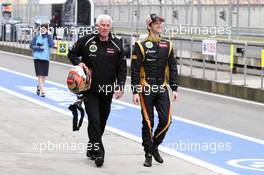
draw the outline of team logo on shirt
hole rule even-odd
[[[96,52],[97,50],[97,46],[93,44],[91,46],[90,44],[89,50],[92,52]]]
[[[155,54],[156,52],[156,50],[149,50],[149,49],[144,53],[149,54]]]
[[[153,43],[149,41],[148,40],[145,44],[145,46],[149,49],[153,47]]]
[[[107,53],[114,54],[114,49],[110,48],[107,48]]]
[[[169,45],[165,42],[160,42],[159,45],[161,48],[167,48],[168,46]]]

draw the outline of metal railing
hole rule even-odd
[[[179,74],[181,75],[193,77],[215,81],[219,81],[232,84],[237,84],[243,86],[247,86],[264,89],[264,79],[263,81],[264,73],[264,59],[264,54],[262,54],[264,46],[264,44],[258,43],[248,43],[229,41],[224,41],[218,40],[216,47],[216,54],[213,56],[204,55],[202,52],[202,40],[200,39],[176,38],[172,38],[173,46],[175,51],[175,55],[178,60]],[[139,39],[139,35],[131,33],[116,33],[116,35],[123,36],[124,46],[129,52],[127,57],[131,57],[133,48],[134,42]],[[25,42],[18,42],[16,37],[16,40],[10,41],[0,41],[0,45],[12,47],[16,48],[29,49],[29,41]],[[234,63],[231,68],[230,60],[231,56],[231,52],[230,49],[231,45],[234,45]],[[68,36],[63,38],[63,41],[74,42],[72,37]],[[53,50],[53,53],[56,53],[56,50]]]
[[[199,39],[176,38],[172,38],[172,40],[175,52],[175,56],[177,57],[179,66],[179,74],[192,77],[196,77],[204,79],[208,79],[214,81],[221,81],[227,83],[233,84],[237,84],[243,86],[247,86],[264,89],[264,55],[262,54],[264,46],[262,43],[232,41],[218,40],[216,46],[216,54],[213,56],[207,56],[202,53],[202,44],[203,40]],[[130,54],[132,54],[132,50],[134,41],[139,39],[139,35],[135,34],[131,34],[117,33],[117,35],[122,36],[127,40],[127,44],[130,49]],[[234,48],[233,53],[231,53],[231,44]],[[233,60],[233,64],[230,63],[231,57]],[[230,55],[233,54],[233,59]]]

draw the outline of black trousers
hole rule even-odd
[[[85,94],[86,98],[84,102],[85,106],[85,109],[88,116],[88,128],[87,128],[89,140],[89,145],[93,145],[93,147],[88,149],[89,152],[97,157],[104,157],[105,153],[104,147],[102,141],[102,136],[104,132],[107,120],[111,109],[111,105],[113,94],[109,94],[107,95],[89,91],[89,92]]]
[[[146,93],[144,92],[140,93],[141,108],[142,118],[142,125],[143,123],[142,131],[142,135],[144,151],[150,153],[154,150],[153,149],[158,147],[162,142],[165,137],[166,133],[168,130],[171,123],[170,98],[169,100],[168,88],[165,88],[165,91],[161,92],[151,92]],[[154,116],[154,107],[155,107],[158,114],[159,122],[153,136]]]

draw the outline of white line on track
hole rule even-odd
[[[237,133],[219,128],[204,124],[190,120],[182,118],[182,117],[175,116],[173,115],[172,117],[173,119],[188,123],[193,125],[209,129],[215,131],[219,132],[233,136],[250,141],[261,144],[264,144],[264,140],[259,139],[251,137]],[[36,79],[36,77],[22,73],[11,70],[4,68],[0,67],[0,69],[10,72],[15,74],[33,79],[37,80]],[[127,106],[129,106],[135,108],[140,109],[140,106],[126,102],[121,101],[113,99],[113,103],[114,102]],[[50,81],[46,81],[46,82],[60,87],[67,88],[66,85],[64,85],[54,82]]]
[[[161,151],[180,158],[193,163],[211,170],[222,174],[233,175],[239,175],[224,169],[192,157],[188,156],[176,151],[174,151],[168,148],[161,146]],[[189,120],[174,116],[173,117],[174,119],[205,128],[219,132],[237,137],[260,144],[264,144],[264,141],[262,140],[247,136],[233,132],[218,128]],[[39,101],[21,94],[14,92],[0,86],[0,90],[16,96],[18,97],[34,103],[55,111],[59,112],[68,116],[72,117],[71,113],[58,108],[53,106]],[[186,88],[179,88],[182,90],[213,96],[241,102],[264,106],[263,103],[254,102],[221,95],[194,90]],[[141,138],[122,131],[111,127],[107,126],[106,129],[117,134],[134,141],[141,143],[142,142]],[[0,69],[26,77],[36,79],[36,77],[29,75],[21,73],[4,68],[0,68]],[[117,100],[113,100],[114,102],[135,108],[140,109],[140,107],[136,105],[129,103]],[[11,55],[23,57],[27,58],[32,59],[32,57],[23,55],[6,52],[0,51],[0,52],[5,53]],[[67,88],[66,86],[55,82],[47,81],[48,83],[62,87]],[[64,66],[71,67],[71,65],[57,62],[51,61],[51,63]],[[85,121],[87,122],[87,118]]]
[[[236,175],[238,174],[229,171],[222,168],[198,159],[192,157],[176,151],[170,149],[163,146],[160,147],[161,151],[162,151],[166,153],[180,158],[211,170],[222,174],[232,175]],[[174,119],[178,120],[198,126],[220,132],[234,136],[254,142],[263,144],[264,142],[264,141],[246,136],[236,133],[217,128],[189,120],[173,116]],[[50,105],[37,100],[18,93],[12,91],[8,89],[1,87],[0,86],[0,90],[16,96],[18,97],[34,103],[52,110],[55,111],[59,112],[63,114],[71,117],[71,113]],[[141,138],[111,127],[109,126],[108,125],[106,129],[117,134],[129,139],[140,143],[142,142]],[[0,67],[1,70],[4,70],[22,76],[34,79],[36,79],[35,77],[21,73],[3,68]],[[140,109],[140,107],[136,105],[116,100],[113,100],[114,102],[128,106],[135,108]],[[66,88],[66,86],[61,84],[49,81],[47,82],[64,88]],[[85,121],[87,122],[87,118]]]
[[[226,96],[213,93],[206,92],[192,89],[189,88],[179,87],[179,90],[189,91],[190,92],[197,93],[201,94],[215,97],[222,98],[230,100],[234,100],[234,101],[246,103],[255,105],[264,106],[264,103],[257,102],[241,99],[233,97]],[[24,58],[33,59],[33,57],[24,55],[18,54],[2,51],[0,51],[0,53],[3,53],[15,56],[24,57]],[[53,64],[69,67],[72,67],[72,65],[67,64],[54,61],[49,61]],[[129,79],[131,79],[131,77],[129,76],[126,77]]]
[[[226,175],[238,175],[238,174],[222,168],[206,162],[181,153],[170,149],[163,146],[160,146],[159,149],[163,152],[173,156],[175,156],[179,158],[192,163],[200,166],[213,171],[219,173]],[[23,99],[27,101],[31,102],[44,107],[51,110],[61,113],[69,117],[73,117],[71,113],[58,108],[48,104],[44,103],[40,101],[21,94],[2,87],[0,87],[0,91],[2,91],[13,95]],[[106,126],[106,130],[117,134],[128,139],[141,143],[142,142],[141,138],[128,133],[122,131],[115,128],[109,127],[111,126]],[[85,117],[84,121],[87,122],[87,120]]]

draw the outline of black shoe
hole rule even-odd
[[[87,150],[86,155],[89,159],[90,157],[90,160],[95,160],[97,158],[91,153],[89,153],[91,152]]]
[[[43,92],[41,92],[40,95],[41,97],[45,97],[45,93]]]
[[[95,162],[96,166],[99,167],[103,166],[104,160],[104,158],[102,157],[96,157]]]
[[[161,157],[159,153],[158,148],[154,148],[152,154],[155,160],[159,163],[163,163],[163,158]]]
[[[150,153],[146,153],[145,156],[145,161],[143,165],[146,167],[151,167],[152,165],[152,154]]]
[[[39,97],[40,94],[40,90],[38,86],[37,85],[37,89],[36,93]]]

